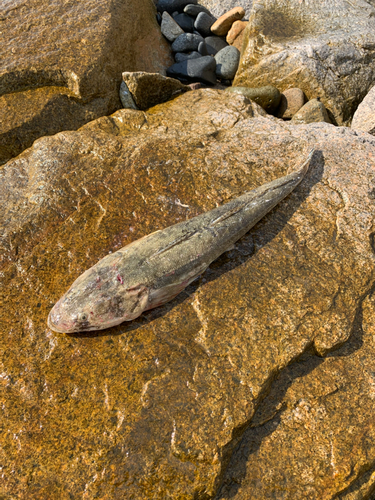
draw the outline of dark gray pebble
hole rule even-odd
[[[161,25],[162,17],[160,13],[159,12],[156,14],[156,18],[159,25]]]
[[[194,51],[198,49],[199,43],[203,41],[203,37],[199,35],[195,34],[188,33],[184,33],[177,37],[175,41],[173,42],[171,47],[173,52],[187,52]]]
[[[184,32],[181,28],[169,14],[165,11],[162,15],[161,30],[162,34],[166,37],[169,42],[173,42],[178,37],[184,33]]]
[[[188,53],[177,52],[174,56],[176,63],[184,61],[190,59],[195,59],[201,57],[202,57],[200,53],[195,51]]]
[[[198,14],[194,23],[194,27],[202,36],[206,37],[210,36],[211,32],[211,27],[214,23],[216,20],[214,17],[204,12],[202,12]]]
[[[207,50],[210,55],[214,55],[225,47],[229,45],[228,44],[223,38],[216,36],[210,36],[205,38],[205,42],[207,49]]]
[[[174,18],[175,22],[179,25],[184,32],[193,32],[194,23],[194,19],[188,15],[183,13],[179,14],[175,17]]]
[[[216,63],[214,58],[210,56],[206,56],[195,59],[191,59],[175,64],[167,69],[167,76],[185,81],[198,81],[214,85],[216,82],[216,77],[215,73]]]
[[[207,49],[206,44],[203,40],[199,45],[198,48],[198,52],[203,56],[209,55],[209,53]]]
[[[200,12],[204,12],[208,14],[210,14],[210,12],[208,9],[201,5],[189,4],[184,8],[184,12],[188,14],[193,17],[196,17]]]
[[[232,80],[234,77],[237,71],[240,59],[240,51],[236,47],[232,46],[227,46],[222,49],[214,55],[216,62],[216,76],[220,79]]]
[[[183,12],[184,8],[189,4],[197,4],[198,0],[159,0],[157,4],[157,10],[160,12],[166,11],[171,14],[176,11],[181,12]]]

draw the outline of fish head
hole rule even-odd
[[[147,287],[141,284],[135,286],[132,278],[132,287],[126,277],[120,274],[115,260],[112,256],[108,256],[82,274],[50,311],[47,323],[50,328],[59,333],[69,333],[102,330],[136,318],[147,308],[148,303],[149,291]]]

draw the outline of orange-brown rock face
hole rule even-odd
[[[372,294],[375,278],[373,224],[375,140],[369,136],[323,123],[296,126],[267,116],[242,96],[206,89],[188,93],[148,111],[121,110],[111,117],[100,118],[76,132],[65,132],[38,140],[31,148],[5,166],[0,173],[1,223],[1,263],[0,326],[2,334],[1,407],[3,426],[1,433],[2,495],[21,498],[180,499],[212,498],[220,486],[233,451],[247,426],[257,426],[255,452],[243,456],[238,499],[277,497],[282,480],[283,498],[331,498],[348,488],[362,488],[375,465],[372,420],[374,409],[372,365]],[[291,171],[313,146],[317,150],[309,173],[301,185],[201,277],[171,303],[144,314],[135,321],[92,335],[71,336],[54,334],[46,325],[47,313],[73,280],[101,257],[150,232],[191,217]]]
[[[249,22],[243,34],[243,44],[240,63],[234,82],[234,86],[260,87],[266,85],[273,85],[281,91],[295,87],[299,88],[304,92],[308,99],[319,98],[329,112],[332,123],[343,125],[349,125],[358,105],[373,85],[374,52],[375,8],[370,1],[348,3],[344,0],[305,2],[298,0],[254,0],[249,17]],[[324,13],[320,16],[315,15],[318,11]]]
[[[18,154],[40,136],[53,134],[64,129],[74,129],[95,118],[112,112],[121,107],[118,92],[123,71],[147,71],[163,73],[168,66],[173,63],[168,44],[163,38],[155,18],[156,10],[151,0],[123,2],[118,0],[103,1],[87,0],[76,2],[33,0],[23,3],[14,0],[6,3],[1,12],[2,28],[0,83],[0,108],[5,117],[0,120],[0,164]]]

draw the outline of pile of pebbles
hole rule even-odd
[[[230,86],[238,68],[240,57],[240,51],[235,46],[227,44],[226,37],[235,22],[241,20],[246,13],[242,7],[235,7],[217,19],[203,6],[197,4],[197,0],[159,0],[157,4],[157,18],[164,36],[171,44],[171,48],[174,53],[175,63],[167,69],[167,75],[184,83],[200,82],[204,84],[213,85],[219,83],[223,85]]]

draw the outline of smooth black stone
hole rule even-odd
[[[196,59],[202,57],[200,53],[198,52],[194,51],[190,53],[183,53],[181,52],[175,53],[174,57],[176,62],[177,63],[188,60],[189,59]]]
[[[207,49],[206,44],[204,41],[200,43],[198,47],[198,52],[203,56],[205,56],[210,55]]]
[[[183,13],[182,14],[178,14],[174,19],[176,23],[180,26],[183,31],[188,32],[193,32],[194,23],[194,19],[188,15]]]
[[[170,14],[171,14],[176,11],[181,12],[183,12],[184,8],[189,4],[197,4],[198,0],[159,0],[157,6],[157,10],[160,12],[166,11]]]
[[[199,43],[203,41],[203,36],[189,33],[184,33],[177,37],[175,41],[172,43],[171,47],[173,52],[187,52],[194,51],[198,49]]]
[[[159,25],[161,25],[162,19],[161,15],[159,12],[156,14],[156,18]]]
[[[206,37],[210,36],[211,32],[211,27],[214,23],[216,20],[214,17],[204,12],[200,12],[202,13],[199,13],[195,20],[194,27],[202,36]]]
[[[195,17],[201,12],[206,12],[204,13],[210,14],[210,12],[208,9],[201,5],[196,5],[191,3],[185,7],[184,10],[185,13],[191,15],[189,16]]]
[[[215,73],[216,65],[215,59],[210,56],[206,56],[195,59],[191,59],[175,64],[166,70],[168,76],[173,78],[184,79],[190,81],[207,83],[214,85],[217,81]]]
[[[225,47],[229,45],[228,44],[223,38],[216,36],[210,36],[205,38],[205,43],[207,48],[208,54],[213,55],[214,55],[219,51]]]

